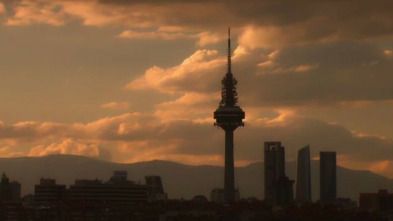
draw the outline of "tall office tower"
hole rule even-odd
[[[228,66],[227,72],[225,76],[221,81],[222,85],[222,89],[221,93],[222,97],[218,108],[214,113],[215,125],[221,128],[225,131],[225,165],[224,180],[225,202],[233,202],[235,199],[234,170],[234,155],[233,151],[234,147],[233,138],[233,134],[235,129],[240,126],[244,126],[243,119],[245,118],[245,114],[243,110],[237,105],[237,93],[236,89],[237,81],[233,76],[231,69],[231,52],[230,29],[228,29]]]
[[[285,150],[283,146],[281,146],[281,142],[275,141],[271,142],[264,142],[264,171],[265,179],[264,184],[265,192],[265,200],[273,203],[274,199],[276,190],[275,189],[276,183],[280,177],[285,177]]]
[[[323,203],[329,203],[333,202],[336,198],[336,152],[320,152],[320,201]]]
[[[293,202],[293,185],[294,181],[289,179],[287,176],[281,176],[283,177],[279,177],[277,181],[275,183],[275,194],[273,202],[275,205],[282,206],[288,205],[289,203]]]
[[[167,195],[164,191],[162,183],[162,180],[160,176],[155,176],[151,175],[153,176],[145,176],[145,179],[147,188],[148,196],[148,200],[152,201],[161,200],[167,200]]]
[[[297,169],[296,190],[296,201],[302,203],[312,202],[311,193],[311,176],[310,155],[310,149],[309,144],[298,151]]]
[[[9,179],[4,172],[2,173],[0,184],[0,202],[5,201],[19,201],[21,197],[21,185],[19,182],[15,181],[10,182]]]

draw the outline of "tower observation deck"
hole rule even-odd
[[[229,203],[233,202],[235,198],[234,171],[234,149],[233,134],[235,129],[240,126],[244,126],[243,120],[245,117],[245,113],[237,104],[238,99],[236,90],[237,80],[233,76],[231,69],[231,48],[230,29],[228,29],[228,67],[227,72],[225,76],[221,81],[222,85],[222,90],[221,92],[222,98],[217,109],[214,113],[215,125],[221,128],[225,131],[225,166],[224,183],[225,201]]]

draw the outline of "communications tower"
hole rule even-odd
[[[237,80],[233,76],[231,69],[231,48],[230,29],[228,29],[228,57],[227,72],[225,76],[221,81],[222,85],[222,89],[221,93],[222,97],[218,109],[214,112],[215,126],[222,128],[225,132],[225,166],[224,183],[225,201],[228,203],[234,202],[235,198],[234,171],[234,149],[233,134],[235,129],[240,126],[244,126],[243,120],[245,117],[245,113],[237,104],[238,99],[236,90]]]

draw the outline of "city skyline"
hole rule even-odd
[[[231,25],[234,71],[239,82],[238,91],[241,96],[239,104],[247,114],[245,121],[246,127],[236,132],[235,165],[244,165],[263,160],[263,141],[279,140],[286,144],[286,159],[295,161],[299,147],[311,144],[311,159],[317,159],[320,151],[337,151],[337,164],[353,169],[365,169],[393,178],[393,138],[391,114],[393,110],[392,72],[393,68],[393,20],[388,3],[365,1],[361,3],[323,1],[318,3],[302,1],[296,3],[260,1],[241,3],[231,0],[224,3],[220,1],[191,1],[186,3],[173,0],[156,3],[152,1],[96,0],[89,1],[43,0],[1,0],[0,5],[0,77],[0,105],[0,157],[44,156],[50,154],[71,154],[88,156],[112,162],[127,163],[160,159],[196,165],[224,165],[223,136],[213,126],[212,112],[220,98],[219,82],[226,70],[226,28]]]

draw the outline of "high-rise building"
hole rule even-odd
[[[210,200],[211,202],[220,203],[225,203],[225,192],[223,188],[214,188],[211,192],[210,196]],[[235,201],[241,200],[240,199],[239,188],[235,189]]]
[[[225,131],[225,165],[224,180],[225,202],[233,202],[235,199],[234,168],[234,150],[233,135],[236,128],[240,126],[244,126],[243,119],[245,118],[245,114],[243,110],[237,105],[237,93],[236,89],[237,81],[233,76],[231,69],[231,50],[230,29],[228,29],[228,67],[227,72],[225,76],[222,81],[222,93],[221,91],[222,98],[219,104],[218,108],[214,113],[215,125],[221,128]]]
[[[298,151],[297,168],[296,190],[296,201],[300,203],[305,203],[310,202],[312,201],[311,192],[311,175],[310,154],[310,149],[309,144]]]
[[[264,190],[265,196],[265,200],[268,201],[273,202],[275,194],[275,188],[277,180],[281,177],[285,176],[285,150],[283,146],[281,146],[281,142],[277,141],[270,142],[264,142],[264,173],[265,177],[264,184],[265,192]]]
[[[148,199],[152,201],[161,200],[167,200],[167,195],[164,191],[161,177],[159,176],[155,176],[151,175],[153,176],[145,176],[145,178],[147,189],[148,195]]]
[[[320,152],[320,199],[321,203],[332,203],[335,199],[336,201],[336,152]]]
[[[19,182],[15,181],[10,182],[9,179],[4,172],[3,172],[0,183],[0,202],[3,201],[19,201],[21,198],[21,185]]]
[[[20,220],[20,211],[22,207],[20,194],[21,196],[21,185],[20,183],[16,181],[11,181],[10,183],[9,179],[4,172],[3,172],[0,183],[0,220]]]
[[[293,201],[293,185],[294,181],[289,179],[285,174],[285,147],[281,146],[281,142],[277,141],[273,141],[269,142],[264,142],[264,161],[265,165],[264,169],[265,181],[265,201],[268,203],[272,203],[279,206],[283,206],[288,204]]]
[[[281,176],[283,177],[279,177],[277,181],[275,183],[275,190],[274,201],[273,201],[275,205],[282,206],[288,205],[289,203],[293,202],[293,187],[294,181],[289,179],[287,176]]]

